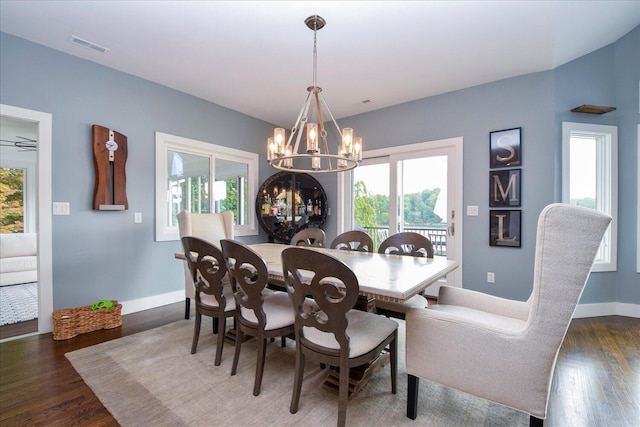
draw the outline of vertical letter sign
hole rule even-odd
[[[521,210],[490,210],[490,246],[521,247]]]
[[[521,128],[514,128],[505,130],[490,132],[490,168],[501,168],[521,166]]]
[[[521,169],[511,169],[509,170],[502,170],[490,171],[490,194],[489,207],[521,207]]]

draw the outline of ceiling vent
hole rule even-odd
[[[105,47],[73,35],[72,34],[70,41],[75,44],[104,54],[110,51],[110,49]]]

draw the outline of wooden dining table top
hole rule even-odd
[[[358,279],[361,295],[381,300],[396,302],[404,302],[439,280],[458,267],[458,262],[440,257],[427,258],[363,252],[314,247],[305,248],[329,254],[342,261],[352,269]],[[269,271],[270,281],[283,283],[284,279],[281,254],[284,249],[291,246],[272,243],[261,243],[248,245],[266,261]]]

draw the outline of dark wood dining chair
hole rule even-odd
[[[373,313],[353,309],[359,294],[359,285],[356,276],[348,266],[333,256],[305,248],[297,247],[289,247],[282,252],[283,271],[288,292],[293,304],[295,315],[296,361],[294,384],[290,409],[291,414],[297,412],[299,403],[305,362],[306,358],[331,366],[339,367],[339,379],[338,426],[344,426],[346,422],[350,368],[366,364],[376,359],[385,348],[389,345],[392,393],[396,394],[397,370],[397,336],[398,322]],[[314,301],[315,307],[307,303],[307,297]]]
[[[434,258],[434,253],[432,243],[426,236],[413,232],[401,232],[390,236],[381,243],[378,252],[382,254],[392,254],[404,256],[409,256],[429,258]],[[377,312],[384,315],[397,318],[404,319],[409,308],[425,308],[429,305],[427,299],[421,295],[416,295],[406,301],[401,303],[381,300],[377,299],[375,303]]]
[[[330,248],[334,249],[358,251],[363,252],[373,252],[373,241],[370,235],[363,231],[357,230],[350,230],[352,231],[347,231],[337,236],[330,244]]]
[[[215,366],[220,366],[226,328],[226,318],[235,316],[236,310],[236,305],[231,286],[223,283],[223,279],[227,273],[226,261],[221,250],[207,241],[191,236],[184,236],[181,240],[184,249],[186,262],[193,275],[193,282],[195,286],[195,318],[194,331],[191,354],[196,354],[203,315],[217,319],[216,327],[213,333],[217,333],[217,344],[215,360]]]
[[[285,292],[275,292],[264,288],[268,283],[268,271],[266,262],[257,253],[247,246],[235,240],[222,239],[221,243],[223,252],[232,281],[237,310],[236,311],[237,326],[236,333],[236,344],[231,372],[232,376],[236,374],[241,348],[245,334],[257,338],[258,347],[253,395],[257,397],[260,393],[265,361],[267,340],[277,337],[293,336],[294,330],[294,314],[290,299]]]
[[[290,244],[296,246],[305,246],[324,247],[326,240],[326,235],[324,231],[319,228],[311,227],[302,230],[295,234],[291,239]]]

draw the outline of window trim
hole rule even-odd
[[[604,237],[598,253],[607,252],[604,257],[596,258],[592,268],[592,272],[617,271],[617,237],[618,185],[618,147],[617,126],[601,125],[586,123],[562,122],[562,203],[570,203],[570,140],[572,135],[579,134],[601,138],[601,142],[597,142],[597,174],[604,174],[605,180],[596,180],[596,194],[602,194],[608,186],[609,192],[602,201],[602,197],[597,197],[598,210],[612,216],[612,221]]]
[[[247,190],[249,195],[256,194],[258,188],[259,166],[259,158],[258,154],[205,142],[163,133],[156,131],[156,188],[155,192],[156,198],[156,228],[155,233],[156,241],[165,241],[180,240],[178,227],[167,227],[167,193],[166,184],[168,180],[167,173],[167,154],[169,150],[210,157],[210,186],[215,182],[215,158],[247,164]],[[248,215],[248,223],[243,225],[234,224],[234,235],[241,236],[258,235],[257,222],[254,215]],[[246,208],[248,212],[255,212],[255,199],[249,196]]]

